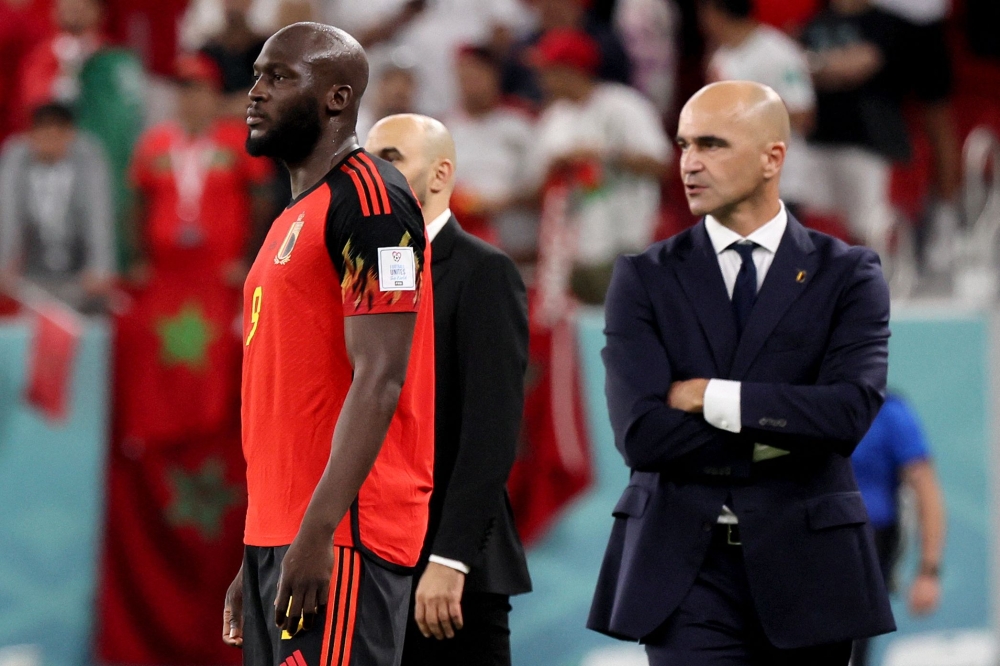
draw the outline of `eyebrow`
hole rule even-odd
[[[691,143],[702,146],[719,146],[726,147],[730,145],[729,141],[721,137],[714,135],[703,135],[689,139],[682,136],[678,136],[674,139],[676,143]]]
[[[384,159],[389,159],[393,157],[398,157],[402,158],[403,155],[396,147],[391,146],[383,148],[379,151],[378,156]]]

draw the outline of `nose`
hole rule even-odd
[[[697,151],[692,148],[688,148],[682,152],[679,163],[682,176],[693,173],[697,173],[703,169],[703,164],[698,155]]]
[[[251,101],[263,101],[266,97],[266,93],[264,90],[263,77],[259,77],[256,81],[248,93],[248,96]]]

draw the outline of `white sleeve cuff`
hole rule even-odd
[[[456,560],[440,557],[436,555],[429,555],[429,562],[431,562],[457,570],[467,575],[469,574],[471,570],[468,566],[461,562]]]
[[[710,379],[705,391],[703,411],[705,420],[714,427],[734,433],[739,433],[742,427],[741,418],[741,382],[721,379]]]

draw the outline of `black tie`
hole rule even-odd
[[[757,296],[757,271],[752,256],[756,244],[750,241],[740,241],[730,245],[730,249],[734,249],[741,256],[742,264],[735,281],[732,298],[732,305],[736,318],[739,336],[741,337]]]

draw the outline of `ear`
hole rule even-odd
[[[326,98],[326,110],[332,115],[337,115],[349,107],[353,100],[353,90],[351,86],[344,84],[331,88],[328,92]]]
[[[787,150],[787,145],[783,142],[774,142],[769,144],[762,155],[762,164],[764,177],[769,180],[776,177],[780,174],[785,158]]]
[[[438,193],[449,187],[452,182],[455,169],[454,164],[451,160],[443,159],[431,167],[431,173],[428,182],[428,188],[431,193]]]

